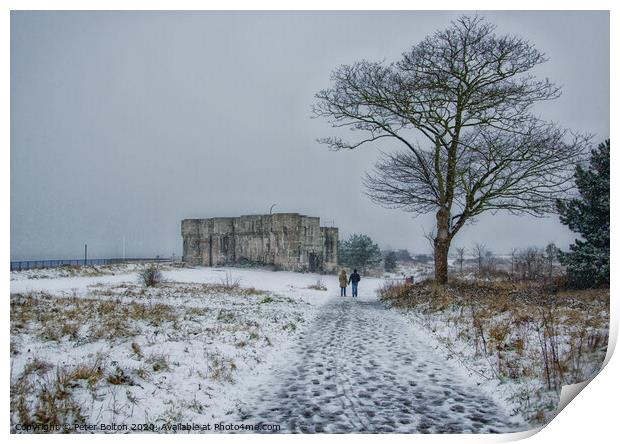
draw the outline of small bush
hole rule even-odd
[[[307,288],[310,289],[321,291],[327,291],[327,287],[324,284],[322,280],[322,279],[319,278],[315,283],[308,286]]]
[[[162,273],[160,271],[155,265],[150,265],[139,273],[140,281],[144,286],[148,287],[152,287],[157,285],[161,283],[163,279]]]
[[[233,277],[232,273],[230,272],[226,272],[225,278],[221,279],[221,287],[226,291],[234,291],[239,290],[240,286],[240,279],[238,278]]]

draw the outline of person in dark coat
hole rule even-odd
[[[341,291],[341,297],[346,297],[347,277],[346,270],[342,269],[339,275],[339,283]]]
[[[356,269],[354,269],[348,281],[351,284],[352,288],[352,297],[357,297],[358,295],[358,284],[361,279],[360,275],[358,274]]]

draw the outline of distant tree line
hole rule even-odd
[[[415,260],[407,249],[386,250],[382,252],[379,247],[368,235],[362,234],[352,234],[345,240],[339,241],[338,248],[339,265],[343,267],[365,271],[379,268],[383,264],[384,271],[389,272],[393,272],[397,270],[397,263],[410,262]],[[430,259],[428,255],[424,255],[425,259]]]
[[[455,267],[459,274],[463,274],[465,261],[466,263],[467,257],[474,265],[475,272],[480,275],[503,273],[508,273],[512,276],[516,276],[525,280],[535,280],[545,278],[552,278],[554,271],[554,264],[557,264],[559,253],[558,248],[552,243],[548,244],[545,248],[533,247],[528,247],[520,249],[512,249],[509,255],[509,267],[500,267],[501,263],[506,261],[497,256],[482,243],[475,243],[470,250],[462,247],[456,248],[454,256],[455,262]]]

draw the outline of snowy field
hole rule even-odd
[[[138,282],[137,272],[141,267],[130,266],[126,269],[89,271],[68,277],[66,270],[37,270],[11,273],[11,355],[12,425],[44,422],[172,425],[185,422],[206,423],[223,420],[236,410],[239,400],[277,365],[286,360],[287,350],[316,315],[320,307],[339,293],[336,276],[244,269],[183,269],[165,268],[163,274],[166,282],[158,287],[144,289]],[[363,297],[372,297],[379,280],[367,280]],[[320,283],[326,290],[310,289]]]
[[[221,419],[235,408],[235,403],[251,378],[269,372],[269,356],[274,350],[283,351],[327,299],[328,292],[306,289],[320,278],[314,275],[295,275],[291,273],[217,269],[169,269],[163,272],[167,282],[158,287],[144,289],[138,284],[136,272],[90,277],[61,277],[51,277],[23,278],[33,273],[15,273],[11,285],[11,347],[12,401],[18,403],[13,410],[12,423],[57,419],[59,423],[85,421],[91,423],[152,423],[203,422],[207,419]],[[62,408],[54,408],[40,396],[44,390],[56,399]],[[323,278],[335,294],[335,279]],[[60,400],[66,390],[71,394]]]
[[[212,427],[193,430],[201,432],[218,431],[215,425],[262,424],[275,428],[248,431],[315,432],[487,433],[519,431],[527,427],[520,415],[515,415],[496,381],[479,377],[457,361],[446,361],[446,351],[436,337],[419,322],[396,310],[389,310],[377,300],[377,291],[388,281],[398,281],[402,273],[362,279],[358,299],[340,298],[337,276],[236,268],[177,268],[162,265],[165,282],[155,287],[143,287],[137,280],[142,264],[77,270],[38,270],[11,273],[11,423],[13,432],[44,431],[33,427],[43,423],[73,424],[71,431],[110,432],[136,431],[185,432],[186,423]],[[414,267],[401,272],[418,278],[429,270]]]

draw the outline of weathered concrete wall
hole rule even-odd
[[[228,265],[244,263],[268,264],[277,265],[287,270],[335,271],[337,263],[338,228],[332,227],[320,227],[320,218],[306,216],[295,213],[279,213],[270,215],[249,215],[232,218],[188,219],[182,221],[183,251],[183,260],[191,264],[209,266]]]
[[[325,260],[324,266],[326,270],[337,270],[338,266],[338,228],[332,227],[321,227],[322,236],[323,240],[323,256]]]

